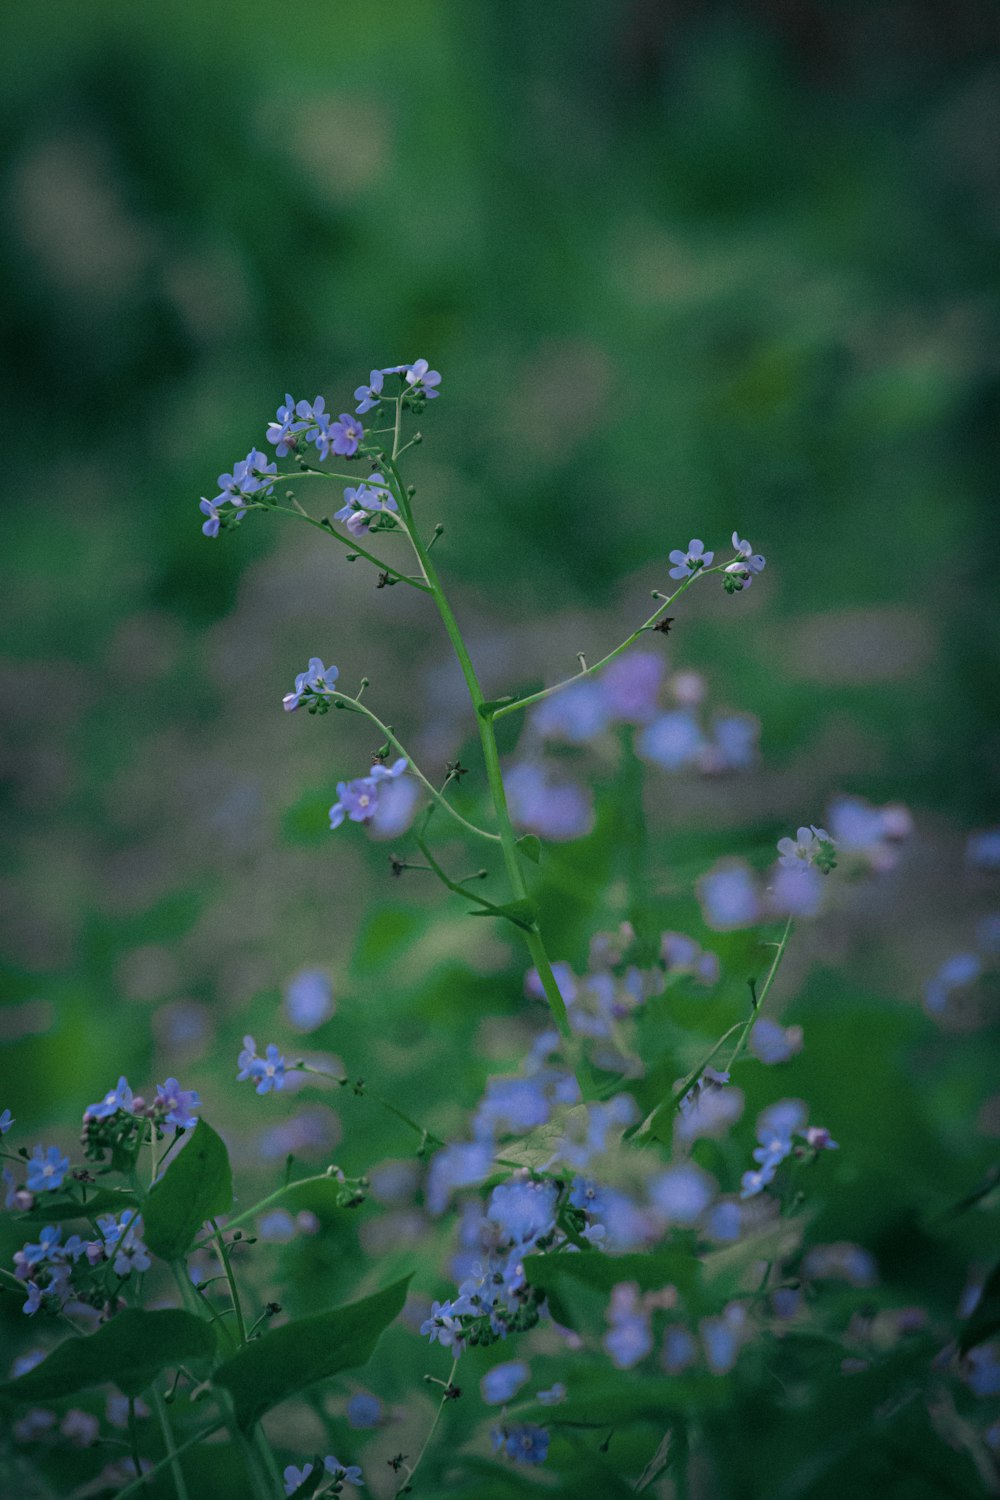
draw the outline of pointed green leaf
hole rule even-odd
[[[517,840],[516,846],[524,856],[537,865],[540,861],[543,845],[537,835],[528,833]]]
[[[20,1377],[0,1385],[0,1395],[27,1402],[63,1397],[111,1381],[128,1395],[139,1395],[160,1372],[181,1362],[213,1356],[216,1345],[214,1332],[207,1322],[182,1310],[143,1311],[127,1308],[92,1335],[72,1337],[60,1344],[43,1362]]]
[[[231,1171],[227,1150],[221,1139],[205,1121],[200,1120],[189,1140],[170,1163],[163,1176],[153,1187],[143,1205],[144,1240],[153,1253],[165,1260],[175,1260],[184,1254],[207,1219],[229,1211],[233,1201]]]
[[[372,1296],[326,1312],[300,1318],[249,1343],[215,1372],[214,1381],[230,1391],[239,1424],[245,1428],[253,1424],[263,1413],[317,1381],[366,1363],[373,1353],[382,1331],[392,1323],[404,1305],[410,1277],[406,1277]]]
[[[536,903],[528,899],[520,899],[508,903],[470,911],[469,915],[481,917],[498,917],[507,919],[520,928],[530,931],[536,919],[538,909]]]
[[[481,717],[488,720],[491,719],[497,710],[505,706],[514,702],[514,698],[510,695],[506,695],[494,700],[488,700],[481,703],[478,707],[478,712]]]

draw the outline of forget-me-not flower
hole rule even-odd
[[[670,569],[669,576],[678,580],[693,576],[695,573],[711,566],[714,558],[714,552],[705,552],[704,543],[699,539],[692,539],[686,553],[676,548],[669,553],[669,560],[674,566]]]
[[[53,1146],[46,1149],[39,1144],[34,1149],[29,1162],[26,1185],[29,1191],[36,1193],[56,1189],[60,1187],[71,1166],[70,1159],[61,1153],[58,1147]]]

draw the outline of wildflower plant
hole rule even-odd
[[[441,375],[424,360],[372,370],[348,413],[286,394],[265,432],[274,458],[253,446],[200,502],[201,529],[214,543],[265,513],[306,525],[373,570],[375,589],[410,588],[438,615],[465,681],[486,795],[478,801],[461,788],[469,766],[421,766],[404,729],[356,663],[311,657],[283,701],[284,711],[326,719],[324,734],[347,713],[371,729],[370,764],[347,763],[330,788],[329,837],[340,840],[391,827],[390,873],[430,875],[457,909],[519,944],[533,1038],[516,1072],[489,1077],[480,1098],[464,1098],[465,1125],[445,1140],[362,1080],[248,1034],[232,1065],[232,1086],[250,1085],[267,1110],[302,1083],[322,1105],[344,1089],[393,1117],[412,1138],[414,1158],[351,1178],[332,1162],[302,1177],[290,1148],[283,1180],[252,1207],[236,1194],[228,1147],[203,1114],[201,1097],[172,1076],[138,1094],[123,1075],[84,1113],[76,1162],[55,1143],[19,1144],[9,1109],[0,1114],[6,1205],[23,1240],[1,1282],[29,1319],[71,1332],[10,1374],[0,1397],[15,1413],[16,1462],[31,1471],[60,1437],[94,1453],[86,1493],[138,1494],[154,1483],[188,1500],[193,1453],[209,1440],[229,1442],[243,1492],[258,1497],[347,1495],[531,1493],[545,1470],[550,1494],[687,1494],[689,1463],[712,1464],[767,1374],[771,1407],[757,1415],[760,1476],[783,1446],[784,1418],[821,1421],[830,1407],[862,1427],[912,1399],[981,1461],[985,1443],[964,1413],[980,1397],[1000,1394],[997,1272],[985,1277],[949,1327],[909,1308],[888,1308],[878,1327],[863,1307],[879,1277],[878,1259],[861,1243],[825,1240],[812,1227],[840,1180],[826,1176],[851,1150],[838,1125],[770,1078],[809,1045],[801,1026],[782,1026],[776,999],[795,924],[822,910],[832,880],[888,869],[908,828],[906,810],[835,801],[825,826],[805,823],[769,851],[741,850],[691,874],[700,935],[657,927],[649,900],[571,959],[552,945],[536,883],[553,844],[574,842],[593,826],[593,806],[580,772],[588,754],[621,761],[618,774],[738,774],[754,763],[759,725],[746,713],[708,714],[704,682],[691,671],[666,680],[661,649],[690,589],[714,584],[727,611],[764,571],[765,559],[735,530],[729,546],[696,538],[663,551],[664,586],[619,644],[555,684],[487,699],[438,566],[440,537],[405,470],[421,436],[406,425],[441,395]],[[353,1212],[369,1201],[415,1201],[419,1226],[439,1247],[437,1280],[389,1255],[345,1305],[284,1315],[259,1267],[269,1248],[322,1228],[317,1212]],[[402,1416],[379,1387],[379,1337],[401,1319],[397,1334],[419,1348],[434,1405]],[[288,989],[286,1019],[300,1033],[330,1023],[334,999],[325,973],[302,969]],[[324,1434],[313,1453],[285,1436],[277,1409],[306,1395]],[[375,1390],[354,1390],[337,1419],[322,1398],[362,1369]],[[790,1470],[777,1494],[820,1498],[812,1470]],[[934,1002],[981,973],[980,959],[935,980]],[[700,1004],[727,1018],[711,1040],[683,1020]],[[454,873],[455,838],[484,862],[471,874]],[[513,762],[505,766],[497,729],[523,726]],[[359,1433],[376,1433],[358,1465]]]

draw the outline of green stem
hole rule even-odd
[[[286,1183],[256,1204],[227,1221],[226,1229],[231,1230],[262,1212],[280,1200],[289,1192],[315,1182],[328,1181],[330,1173],[323,1172],[292,1182]],[[195,1242],[191,1249],[200,1249],[205,1248],[212,1243],[213,1236],[209,1236],[204,1239]]]
[[[335,529],[329,521],[317,520],[302,509],[293,509],[275,504],[258,504],[248,507],[287,515],[299,520],[303,520],[339,542],[351,551],[365,558],[391,577],[424,592],[429,592],[427,585],[389,565],[359,544],[352,537],[344,535]]]
[[[254,1427],[252,1441],[256,1448],[267,1474],[275,1488],[275,1493],[280,1497],[284,1492],[283,1479],[273,1450],[261,1423]]]
[[[434,1417],[423,1444],[412,1466],[406,1465],[407,1474],[404,1483],[396,1490],[394,1499],[408,1491],[412,1485],[412,1481],[429,1447],[441,1417],[444,1407],[449,1399],[449,1391],[452,1387],[458,1364],[457,1357],[453,1363]]]
[[[410,768],[435,802],[446,810],[468,833],[491,842],[502,842],[502,835],[494,834],[482,829],[465,819],[432,784],[419,768],[391,729],[357,698],[330,688],[325,695],[334,701],[342,702],[351,711],[359,712],[373,723],[402,757],[406,759]]]
[[[485,910],[492,912],[499,916],[507,916],[503,908],[469,890],[464,886],[450,878],[433,855],[423,838],[416,836],[415,841],[427,860],[429,872],[434,873],[449,890],[466,899],[473,901]],[[527,924],[515,922],[516,926],[526,927]]]
[[[697,579],[710,573],[722,571],[721,566],[710,569],[700,569],[688,577],[672,595],[660,601],[656,609],[647,620],[614,649],[593,665],[585,666],[581,671],[558,683],[499,708],[493,714],[494,719],[499,719],[507,714],[524,709],[595,673],[607,665],[637,641],[644,632],[650,631],[665,612]]]
[[[246,1345],[246,1327],[238,1289],[224,1237],[215,1219],[210,1219],[214,1233],[213,1237],[221,1261],[228,1285],[236,1320],[240,1345]]]
[[[142,1476],[128,1483],[123,1489],[116,1491],[115,1500],[125,1500],[164,1470],[172,1467],[181,1454],[205,1441],[224,1425],[222,1421],[215,1421],[181,1443],[174,1446],[167,1456],[157,1462]]]
[[[189,1495],[182,1469],[166,1403],[158,1387],[154,1383],[153,1392],[153,1401],[161,1428],[177,1500],[189,1500]]]
[[[787,947],[794,920],[789,916],[780,940],[776,946],[776,952],[770,969],[760,992],[754,996],[754,1002],[749,1016],[738,1037],[727,1063],[724,1071],[730,1072],[741,1054],[748,1040],[750,1033],[770,990]]]

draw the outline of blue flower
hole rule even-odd
[[[519,1171],[509,1181],[494,1188],[488,1204],[486,1218],[501,1230],[506,1241],[523,1249],[533,1246],[554,1229],[558,1197],[556,1185],[549,1181],[534,1181]]]
[[[266,436],[269,442],[276,447],[277,456],[282,457],[297,447],[297,435],[305,429],[308,424],[306,420],[296,420],[297,413],[295,403],[291,394],[286,393],[285,404],[278,407],[276,415],[277,420],[268,424]]]
[[[537,1465],[543,1463],[547,1455],[550,1439],[548,1431],[533,1424],[526,1423],[507,1428],[494,1428],[491,1434],[494,1450],[502,1452],[507,1458],[514,1462],[528,1465]]]
[[[87,1107],[84,1118],[94,1120],[105,1119],[120,1111],[131,1114],[133,1106],[133,1094],[125,1077],[121,1075],[115,1088],[107,1093],[102,1100]]]
[[[361,1486],[363,1482],[361,1467],[356,1465],[348,1466],[342,1465],[334,1455],[329,1455],[323,1459],[324,1469],[333,1476],[335,1480],[348,1483],[354,1486]]]
[[[540,1078],[496,1077],[488,1080],[485,1094],[474,1116],[473,1125],[475,1136],[486,1136],[492,1139],[496,1134],[523,1134],[547,1122],[551,1114],[551,1105],[545,1086],[545,1080]]]
[[[0,1115],[0,1136],[5,1135],[10,1129],[15,1121],[9,1108],[5,1108]]]
[[[715,930],[722,931],[752,926],[761,917],[761,902],[753,872],[742,860],[725,859],[719,861],[696,882],[696,891],[706,924]]]
[[[429,369],[429,362],[425,359],[419,359],[405,369],[405,380],[413,393],[423,395],[428,400],[436,398],[440,393],[434,388],[440,384],[442,378],[439,372]]]
[[[355,398],[359,403],[356,409],[358,415],[362,415],[381,403],[385,372],[381,370],[372,370],[370,374],[370,381],[368,386],[361,385],[354,391]]]
[[[27,1188],[34,1193],[56,1189],[60,1187],[71,1166],[70,1159],[62,1154],[58,1147],[53,1146],[46,1150],[40,1145],[36,1145],[28,1165]]]
[[[529,761],[513,767],[506,776],[506,788],[512,819],[520,828],[556,842],[569,841],[583,836],[592,830],[594,822],[593,800],[589,790],[567,780],[556,781],[541,767]]]
[[[665,770],[678,770],[697,761],[704,744],[703,735],[694,715],[688,709],[675,709],[664,712],[645,727],[638,738],[636,749],[640,758]]]
[[[407,768],[408,763],[405,758],[399,758],[389,767],[379,764],[374,765],[368,776],[337,785],[338,801],[329,809],[330,827],[334,830],[341,825],[345,817],[354,822],[368,822],[373,818],[378,806],[378,790],[379,782],[399,777]]]
[[[710,567],[714,558],[714,552],[705,552],[704,543],[699,539],[692,539],[686,554],[677,548],[669,553],[669,561],[675,565],[670,570],[669,577],[676,579],[684,579],[705,568]]]
[[[537,1392],[536,1399],[541,1405],[554,1405],[561,1404],[567,1397],[567,1387],[561,1382],[555,1382],[552,1387],[546,1390]]]
[[[335,691],[334,686],[339,677],[339,669],[335,666],[326,667],[320,658],[310,658],[306,672],[296,674],[294,692],[283,697],[283,707],[287,713],[296,710],[303,701],[308,701],[312,696],[321,697]]]
[[[665,1329],[662,1353],[662,1364],[668,1374],[679,1374],[692,1365],[697,1357],[697,1345],[694,1337],[688,1329],[678,1324],[671,1324]]]
[[[357,1392],[347,1400],[345,1414],[349,1425],[356,1430],[373,1428],[380,1425],[383,1417],[383,1403],[378,1397],[366,1392]]]
[[[312,403],[302,400],[296,404],[296,414],[303,422],[307,429],[306,434],[307,439],[311,441],[316,440],[317,432],[324,430],[328,426],[330,418],[325,408],[325,399],[318,395]]]
[[[747,1311],[741,1304],[731,1303],[724,1310],[721,1316],[703,1319],[699,1325],[699,1331],[705,1353],[706,1364],[713,1375],[723,1375],[729,1372],[735,1365],[743,1338]]]
[[[334,1011],[332,988],[329,976],[324,970],[304,969],[292,976],[286,986],[284,1001],[285,1012],[292,1026],[300,1032],[312,1032],[331,1017]]]
[[[450,1144],[437,1152],[430,1165],[425,1194],[428,1211],[435,1217],[443,1213],[454,1191],[482,1183],[491,1172],[493,1152],[491,1141],[478,1141],[473,1143],[460,1143]]]
[[[540,702],[531,714],[531,726],[542,739],[565,741],[570,744],[584,744],[604,731],[609,723],[609,714],[603,686],[595,681],[585,681],[572,684],[561,692]]]
[[[803,865],[810,866],[814,865],[825,874],[835,867],[834,842],[825,829],[811,825],[798,828],[795,839],[785,837],[778,841],[779,864],[786,868],[797,869]]]
[[[495,1366],[484,1375],[480,1382],[480,1391],[484,1402],[488,1404],[500,1405],[510,1401],[530,1377],[529,1367],[524,1361],[516,1360]]]
[[[749,1049],[763,1064],[772,1065],[786,1062],[802,1050],[803,1040],[802,1028],[797,1026],[786,1029],[768,1017],[760,1017],[755,1022],[749,1037]]]
[[[652,652],[635,651],[622,655],[603,669],[598,680],[612,717],[625,723],[644,724],[654,717],[665,670],[663,656]]]
[[[344,491],[345,506],[337,512],[334,518],[345,523],[352,535],[359,536],[370,524],[374,512],[398,512],[398,505],[380,473],[373,473],[369,480]]]
[[[283,1478],[286,1497],[294,1494],[305,1482],[313,1472],[314,1466],[310,1463],[305,1463],[301,1469],[293,1465],[287,1465],[283,1472]]]
[[[761,572],[766,564],[765,558],[759,554],[754,554],[751,544],[746,540],[741,539],[735,530],[732,535],[732,543],[734,550],[749,571],[755,574]]]
[[[275,1044],[268,1044],[263,1059],[257,1055],[255,1042],[251,1035],[246,1035],[244,1039],[244,1046],[239,1055],[237,1081],[254,1080],[257,1094],[264,1094],[272,1090],[279,1090],[283,1087],[286,1063]]]
[[[318,431],[315,441],[322,457],[326,459],[332,454],[349,458],[356,456],[360,444],[364,438],[364,428],[362,423],[355,417],[347,413],[341,413],[338,420],[330,423],[326,429]]]
[[[714,1180],[692,1162],[685,1162],[669,1168],[650,1181],[649,1192],[651,1201],[667,1223],[688,1227],[695,1224],[710,1204],[717,1190]]]
[[[460,1321],[453,1313],[453,1303],[433,1301],[430,1315],[421,1325],[420,1332],[422,1336],[428,1337],[431,1343],[438,1342],[445,1348],[455,1348],[456,1353],[460,1352],[464,1335]]]
[[[202,524],[202,532],[209,537],[218,537],[221,523],[221,515],[216,503],[202,497],[199,504],[199,508],[208,519]]]
[[[182,1090],[177,1078],[169,1078],[160,1086],[153,1106],[164,1113],[164,1122],[186,1129],[192,1129],[197,1123],[197,1117],[194,1112],[201,1103],[197,1091]]]

